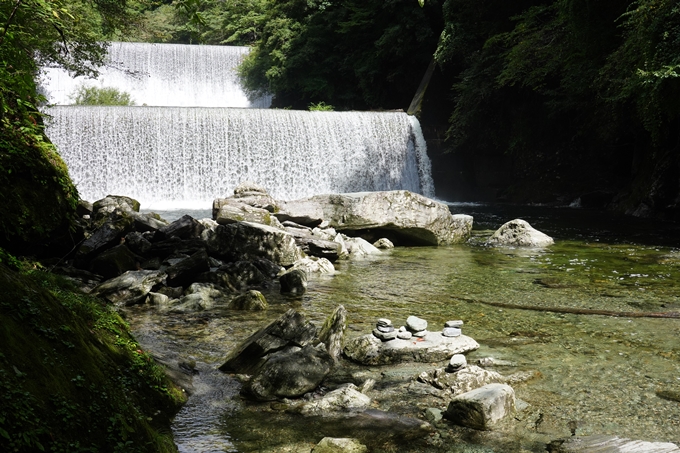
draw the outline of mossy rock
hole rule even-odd
[[[0,125],[0,185],[3,189],[0,193],[0,246],[16,254],[40,254],[49,251],[67,252],[79,240],[70,233],[74,230],[77,218],[76,211],[79,198],[78,193],[69,176],[67,168],[56,149],[38,129],[32,132],[21,132]]]

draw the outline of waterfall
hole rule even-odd
[[[263,185],[275,198],[287,200],[325,193],[404,189],[430,196],[434,195],[428,160],[417,119],[400,112],[317,112],[265,109],[65,106],[50,108],[47,134],[57,146],[83,198],[93,201],[110,194],[128,195],[138,200],[147,208],[209,206],[214,198],[231,195],[235,186],[245,180]]]
[[[164,106],[243,107],[268,108],[271,102],[271,96],[249,101],[242,89],[237,76],[237,67],[249,52],[249,47],[225,46],[135,43],[114,42],[110,45],[104,68],[96,80],[81,77],[73,78],[63,69],[43,68],[41,86],[50,104],[63,105],[74,103],[71,98],[80,84],[102,87],[113,87],[128,93],[137,105]]]

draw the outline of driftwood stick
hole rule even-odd
[[[564,307],[547,307],[515,304],[498,302],[454,296],[455,299],[471,303],[476,303],[498,307],[512,309],[529,310],[533,311],[546,312],[562,313],[586,315],[598,315],[616,317],[641,318],[667,318],[680,319],[680,312],[623,312],[606,310],[584,309]]]

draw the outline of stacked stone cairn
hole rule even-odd
[[[373,335],[383,341],[388,341],[396,339],[409,340],[413,337],[422,338],[428,334],[427,328],[428,324],[426,320],[415,316],[409,316],[406,321],[406,325],[402,326],[397,329],[393,326],[392,321],[386,318],[379,318],[376,323],[376,327],[373,331]],[[461,335],[461,329],[463,324],[463,320],[455,320],[451,321],[447,321],[442,331],[442,336],[447,337],[457,337]]]
[[[383,341],[389,341],[397,338],[398,333],[392,324],[392,321],[386,318],[379,318],[376,323],[376,327],[373,331],[373,335]]]
[[[447,321],[443,330],[442,331],[442,335],[446,337],[457,337],[461,335],[462,331],[461,331],[463,324],[464,324],[462,320],[453,320],[451,321]]]

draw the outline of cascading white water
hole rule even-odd
[[[136,105],[163,106],[243,107],[268,108],[271,102],[271,96],[249,101],[244,93],[237,76],[237,68],[249,51],[248,47],[136,43],[113,42],[110,46],[105,66],[101,70],[101,75],[95,80],[80,77],[72,78],[64,69],[43,68],[44,75],[42,79],[41,86],[51,104],[62,105],[73,104],[72,97],[79,85],[114,87],[130,94]]]
[[[92,107],[71,106],[49,108],[48,135],[57,146],[83,198],[94,201],[110,194],[122,194],[138,199],[146,209],[209,206],[214,198],[232,195],[234,186],[246,180],[263,185],[276,198],[286,200],[327,193],[405,189],[433,197],[433,187],[427,155],[421,148],[424,144],[417,120],[400,112],[316,112],[262,109],[123,107]]]

